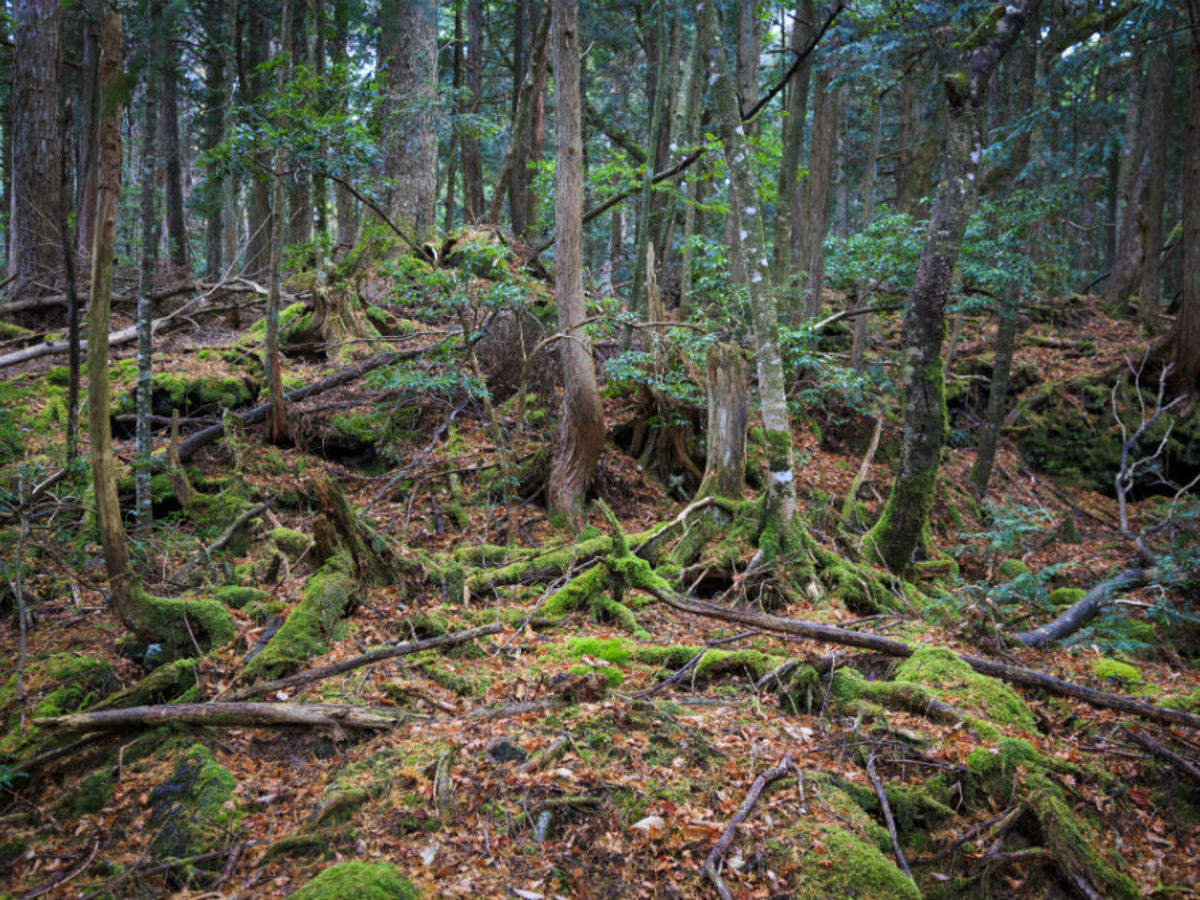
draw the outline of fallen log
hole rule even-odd
[[[498,622],[465,630],[382,648],[335,663],[311,669],[286,677],[250,685],[230,694],[229,700],[242,700],[304,685],[378,662],[420,652],[424,650],[456,645],[484,636],[499,632],[503,626]]]
[[[690,599],[654,588],[647,588],[653,595],[678,611],[824,642],[857,647],[901,658],[911,657],[916,648],[902,641],[868,633],[852,631],[834,626],[726,607]],[[959,658],[980,673],[1012,683],[1076,699],[1097,708],[1110,709],[1168,725],[1177,725],[1200,729],[1200,715],[1158,706],[1060,679],[1035,670],[1006,664],[965,654],[957,654]]]
[[[1079,630],[1099,615],[1105,602],[1112,594],[1144,585],[1149,577],[1149,570],[1134,566],[1094,586],[1078,601],[1052,621],[1035,629],[1013,635],[1015,639],[1030,647],[1040,647],[1048,643],[1062,639]]]
[[[380,354],[311,384],[285,393],[285,399],[290,403],[299,402],[317,394],[351,382],[374,370],[398,361],[415,357],[425,352],[429,347]],[[180,462],[187,462],[201,449],[224,434],[223,424],[219,422],[192,434],[178,445]],[[247,425],[264,421],[269,408],[268,404],[261,404],[240,415],[242,424]],[[166,459],[156,455],[152,465],[153,471],[162,471],[166,465]]]
[[[1156,757],[1170,765],[1179,772],[1187,776],[1196,784],[1200,785],[1200,766],[1157,741],[1137,732],[1129,731],[1128,735],[1133,741]]]
[[[184,724],[225,727],[276,727],[293,725],[386,730],[413,719],[413,714],[397,709],[324,704],[275,703],[214,701],[209,703],[173,704],[128,707],[124,709],[82,713],[34,719],[36,726],[60,733],[76,733],[149,728],[165,724]]]
[[[66,293],[56,294],[13,301],[0,306],[0,316],[26,311],[68,305],[68,297]],[[184,279],[165,286],[151,294],[153,300],[165,299],[185,292],[199,286],[194,279]],[[138,297],[133,291],[113,295],[112,302],[135,301]],[[85,291],[78,297],[81,302],[86,301],[87,295]]]

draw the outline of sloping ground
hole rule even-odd
[[[864,617],[830,590],[792,593],[776,614],[881,633],[926,647],[905,662],[695,618],[632,591],[623,597],[637,627],[602,602],[552,618],[550,597],[584,567],[585,550],[567,544],[558,569],[528,551],[564,539],[533,498],[521,508],[520,576],[493,587],[504,532],[500,457],[479,402],[448,388],[436,363],[423,360],[304,402],[297,447],[264,449],[251,434],[199,455],[190,478],[206,499],[184,511],[162,485],[163,527],[146,542],[144,571],[169,574],[154,590],[189,589],[227,604],[238,636],[209,655],[157,668],[156,683],[142,681],[155,649],[130,645],[104,609],[93,547],[49,544],[35,521],[39,565],[24,576],[36,616],[23,675],[30,719],[95,707],[120,687],[140,686],[139,702],[230,698],[241,687],[247,659],[314,610],[335,610],[293,669],[341,660],[383,645],[501,620],[499,633],[467,644],[392,659],[259,698],[391,708],[402,721],[380,734],[348,728],[161,727],[105,736],[6,784],[0,878],[12,894],[284,896],[325,871],[301,896],[403,896],[408,888],[448,896],[693,896],[711,890],[700,870],[757,777],[790,754],[791,766],[746,814],[720,873],[735,896],[1128,896],[1155,891],[1184,895],[1197,883],[1200,786],[1135,743],[1134,732],[1196,758],[1195,735],[998,683],[932,647],[993,656],[1095,687],[1196,710],[1200,676],[1186,664],[1187,636],[1155,623],[1156,594],[1143,591],[1068,649],[999,649],[995,635],[1052,617],[1063,587],[1087,586],[1125,561],[1130,548],[1112,536],[1113,500],[1032,476],[1011,446],[1001,451],[994,499],[1010,518],[985,522],[962,490],[971,452],[950,452],[934,524],[933,551],[956,559],[963,581],[947,565],[929,569],[922,597]],[[855,470],[870,420],[822,412],[797,430],[805,515],[820,546],[841,552],[835,520]],[[365,536],[393,576],[339,593],[323,551],[310,545],[324,513],[313,480],[330,475],[382,541]],[[672,519],[682,507],[619,448],[607,449],[596,488],[630,536]],[[214,331],[171,342],[158,364],[185,383],[241,376],[222,355],[241,335]],[[762,581],[730,578],[750,553],[733,539],[706,557],[711,571],[688,573],[696,591],[757,607]],[[53,439],[53,377],[42,365],[7,383],[35,451]],[[12,652],[0,665],[4,758],[9,766],[52,744],[46,732],[21,727]],[[522,497],[536,490],[549,428],[533,415],[520,445]],[[240,511],[265,498],[272,506],[211,559],[199,550],[222,535]],[[868,516],[890,481],[887,439],[860,495]],[[1114,360],[1118,340],[1100,317],[1062,324],[1063,332],[1090,334]],[[901,871],[869,768],[877,772],[912,879]],[[1094,357],[1058,354],[1056,379],[1092,370]],[[961,366],[975,365],[985,332],[968,322]],[[639,400],[624,392],[606,400],[611,422],[628,416]],[[404,346],[435,342],[454,322],[427,322]],[[288,367],[297,384],[319,378],[320,364],[296,359]],[[196,388],[183,413],[196,419],[217,414]],[[597,511],[583,543],[603,541],[609,526]],[[12,617],[4,617],[3,647],[17,647]],[[79,529],[80,510],[55,513]],[[1042,346],[1017,362],[1038,366]],[[1080,541],[1059,528],[1070,517]]]

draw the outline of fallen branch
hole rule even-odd
[[[229,700],[241,700],[307,684],[378,662],[432,649],[460,644],[483,636],[498,633],[502,628],[502,623],[493,623],[479,627],[382,648],[335,663],[315,668],[286,677],[250,685],[230,694]]]
[[[1134,742],[1152,754],[1173,767],[1179,772],[1187,776],[1196,783],[1200,785],[1200,766],[1157,741],[1137,732],[1129,731],[1128,735]]]
[[[713,884],[718,894],[725,900],[731,900],[732,895],[719,874],[718,869],[725,854],[732,845],[736,837],[738,828],[747,818],[767,785],[787,775],[793,768],[791,753],[787,752],[776,767],[762,773],[756,778],[738,810],[730,820],[721,836],[707,858],[702,868],[702,872]]]
[[[69,303],[68,293],[56,294],[13,301],[0,307],[0,316],[12,314],[21,311],[65,306]],[[152,293],[151,299],[156,300],[166,299],[197,287],[195,279],[185,279],[168,285]],[[123,293],[113,295],[112,302],[125,301],[134,301],[138,298],[135,293]],[[79,297],[80,301],[86,300],[87,295],[85,291]],[[81,307],[80,312],[84,311]]]
[[[892,843],[897,862],[902,871],[911,878],[911,873],[898,838],[895,822],[887,796],[876,770],[873,755],[867,757],[866,766],[867,773],[877,795],[885,821]]]
[[[359,364],[342,370],[324,379],[286,393],[284,398],[290,403],[299,402],[320,393],[353,381],[374,370],[401,360],[415,357],[426,351],[428,347],[382,354],[368,359]],[[224,434],[223,423],[216,423],[191,435],[179,445],[179,460],[186,463],[201,449]],[[267,404],[261,404],[240,415],[242,424],[247,425],[264,421],[269,408]],[[156,456],[153,462],[153,470],[160,471],[166,466],[165,458]]]
[[[1013,635],[1015,639],[1030,647],[1040,647],[1048,643],[1062,639],[1082,628],[1099,615],[1105,602],[1113,594],[1146,584],[1149,574],[1148,570],[1138,567],[1127,569],[1116,576],[1099,583],[1052,621],[1035,629]]]
[[[293,725],[316,727],[346,727],[370,730],[388,730],[412,718],[412,714],[393,709],[322,704],[237,702],[216,701],[208,703],[174,704],[129,707],[124,709],[34,719],[35,726],[62,733],[142,729],[165,724],[184,724],[221,727],[275,727]]]
[[[916,648],[904,642],[865,632],[856,632],[834,626],[726,607],[689,599],[663,591],[650,590],[656,597],[679,611],[819,641],[857,647],[901,658],[910,657]],[[1158,706],[1060,679],[1035,670],[1014,666],[964,654],[958,654],[959,659],[971,666],[977,672],[1015,684],[1077,699],[1094,707],[1115,710],[1160,723],[1200,729],[1200,715]]]

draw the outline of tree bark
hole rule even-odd
[[[1016,303],[1003,303],[998,311],[998,323],[996,335],[994,360],[984,423],[975,460],[969,474],[969,479],[976,497],[981,499],[986,495],[1007,405],[1007,396],[1017,332],[1019,299]]]
[[[281,143],[275,152],[270,223],[270,277],[265,316],[264,341],[264,380],[266,384],[268,404],[266,427],[268,441],[275,444],[288,443],[289,437],[286,403],[282,387],[282,363],[279,345],[279,322],[282,288],[282,254],[284,235],[285,195],[282,173],[288,168],[286,147]],[[283,0],[281,20],[281,38],[283,61],[278,70],[277,90],[282,93],[291,77],[294,30],[291,19],[293,12],[292,0]]]
[[[828,225],[837,134],[839,90],[829,88],[834,74],[828,67],[824,67],[818,75],[814,91],[813,131],[809,164],[809,173],[805,181],[803,261],[808,273],[804,313],[806,318],[816,318],[820,313],[823,303],[821,294],[823,290],[825,253],[824,243]]]
[[[653,89],[648,97],[651,110],[647,135],[647,161],[643,171],[637,217],[634,256],[634,267],[631,297],[631,308],[637,312],[645,312],[647,281],[650,276],[647,270],[647,248],[652,238],[653,175],[656,167],[652,161],[655,155],[653,151],[657,146],[667,84],[665,75],[668,47],[668,9],[666,3],[660,3],[658,11],[653,45],[658,50],[653,65]]]
[[[157,72],[163,49],[160,39],[152,38],[151,55],[154,62],[143,85],[142,144],[139,166],[139,216],[141,220],[141,251],[137,311],[137,359],[135,485],[135,517],[139,534],[148,535],[153,522],[150,466],[152,447],[151,431],[153,328],[153,283],[157,267],[160,224],[158,203],[159,143],[158,117],[159,97]],[[158,0],[147,3],[150,33],[157,35],[162,23],[162,3]]]
[[[559,417],[557,445],[547,488],[550,509],[563,512],[576,527],[582,524],[584,499],[603,446],[605,428],[595,371],[586,334],[581,323],[585,316],[582,271],[582,157],[578,19],[577,0],[552,0],[556,138],[555,197],[556,249],[555,277],[559,331],[567,336],[559,350],[565,391]]]
[[[436,226],[437,144],[435,125],[437,94],[437,0],[383,0],[380,4],[380,29],[378,57],[383,79],[381,130],[384,175],[388,182],[388,210],[392,220],[419,244],[431,236]]]
[[[466,91],[465,110],[468,120],[465,124],[460,137],[464,186],[464,206],[467,221],[473,223],[478,221],[484,213],[483,181],[481,153],[476,121],[480,108],[483,78],[483,0],[467,0],[466,32],[467,36],[464,82]]]
[[[61,733],[142,729],[165,724],[181,723],[209,727],[275,727],[293,725],[333,728],[358,728],[370,730],[388,730],[412,718],[411,713],[396,709],[300,703],[215,701],[207,703],[192,703],[129,707],[124,709],[89,712],[35,720],[40,726]]]
[[[1157,53],[1152,63],[1152,74],[1146,101],[1147,111],[1152,118],[1146,125],[1147,133],[1146,163],[1148,170],[1143,206],[1139,216],[1139,226],[1142,232],[1143,257],[1138,288],[1138,315],[1147,329],[1154,330],[1159,309],[1161,270],[1161,249],[1163,245],[1167,147],[1171,131],[1170,83],[1173,64],[1166,51]]]
[[[110,602],[119,619],[127,625],[133,622],[133,573],[117,493],[115,463],[109,411],[108,360],[108,337],[117,212],[120,192],[121,156],[121,112],[119,86],[123,73],[120,16],[110,9],[105,12],[100,41],[100,84],[102,116],[99,121],[95,237],[92,254],[88,332],[87,375],[90,449],[97,522],[110,590]]]
[[[288,209],[287,244],[297,245],[310,243],[313,236],[312,178],[306,172],[299,172],[287,178],[287,205]],[[289,72],[295,72],[297,66],[306,66],[310,63],[308,51],[308,0],[293,0],[291,33],[287,38],[290,49]],[[427,0],[432,3],[436,0]]]
[[[75,199],[76,221],[76,253],[86,257],[90,252],[94,237],[94,224],[97,165],[96,127],[99,114],[98,99],[99,29],[103,14],[102,0],[87,0],[83,5],[83,20],[81,24],[81,50],[79,88],[79,108],[76,113],[78,132],[78,166]],[[68,180],[64,174],[64,196]],[[69,146],[64,140],[63,147]]]
[[[1200,0],[1188,0],[1187,12],[1189,25],[1188,104],[1183,178],[1182,255],[1182,280],[1178,315],[1171,339],[1173,346],[1173,366],[1172,377],[1178,388],[1194,397],[1200,395]]]
[[[40,291],[38,285],[50,285],[62,259],[56,217],[45,210],[57,210],[60,203],[62,162],[59,129],[59,113],[62,61],[62,12],[59,0],[15,0],[13,12],[15,20],[12,90],[10,104],[12,120],[11,193],[9,277],[15,279],[15,295]]]
[[[347,186],[340,182],[335,182],[336,245],[339,252],[344,254],[354,246],[357,240],[358,218],[355,198]],[[350,22],[350,0],[334,0],[334,37],[332,51],[332,62],[339,67],[346,65]]]
[[[873,222],[875,210],[875,188],[881,129],[882,96],[877,96],[872,113],[870,137],[868,143],[861,189],[862,205],[862,230],[868,229]],[[854,325],[851,352],[851,367],[858,372],[862,372],[869,322],[869,314],[864,314],[857,317]],[[870,290],[868,279],[860,279],[856,284],[855,296],[857,305],[869,306]]]
[[[881,516],[863,540],[890,569],[899,572],[908,568],[927,531],[946,428],[945,383],[941,354],[945,333],[946,305],[970,208],[972,189],[982,151],[976,140],[978,115],[992,71],[1019,35],[1027,17],[1039,7],[1041,0],[1027,0],[996,10],[964,44],[957,67],[943,78],[948,110],[948,122],[942,174],[914,284],[907,302],[903,329],[904,343],[899,381],[903,385],[904,435],[899,469]]]
[[[734,257],[742,261],[743,285],[747,291],[755,338],[757,375],[763,424],[767,440],[768,484],[764,511],[780,532],[790,522],[796,511],[796,498],[792,459],[793,446],[784,383],[776,303],[770,288],[771,273],[765,245],[763,218],[759,205],[757,180],[749,158],[730,66],[722,47],[714,0],[701,0],[695,7],[707,69],[714,80],[712,87],[721,139],[732,186],[739,205],[740,233],[731,248]]]
[[[227,41],[226,26],[226,0],[208,0],[205,6],[204,23],[205,106],[203,116],[202,149],[210,151],[224,139],[227,79],[225,45]],[[224,178],[214,166],[207,174],[203,207],[206,218],[205,251],[205,269],[207,278],[214,281],[220,278],[223,265],[223,252],[225,191]]]
[[[773,227],[772,279],[781,302],[785,304],[791,280],[799,262],[799,244],[804,212],[802,182],[798,176],[802,156],[811,66],[805,61],[788,89],[781,139],[782,145],[778,190]],[[797,0],[789,48],[795,54],[801,53],[813,40],[815,12],[813,0]]]
[[[738,500],[744,495],[747,416],[748,405],[747,388],[741,349],[736,344],[715,344],[709,347],[706,360],[707,382],[706,462],[703,478],[694,500],[712,495]]]

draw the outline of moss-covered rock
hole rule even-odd
[[[234,585],[223,585],[212,589],[211,596],[226,606],[236,609],[242,609],[252,602],[262,602],[270,596],[266,591],[254,587]]]
[[[277,527],[268,532],[266,536],[279,550],[295,557],[308,550],[314,543],[312,538],[305,533],[284,527]]]
[[[395,865],[386,862],[370,863],[358,861],[347,861],[330,866],[291,895],[292,900],[345,900],[350,897],[356,900],[418,900],[422,894]]]
[[[932,559],[919,561],[914,564],[914,575],[918,580],[929,581],[953,581],[959,578],[959,568],[957,563],[953,558],[945,557]]]
[[[149,849],[155,858],[181,858],[204,853],[224,845],[240,822],[241,814],[233,806],[233,796],[236,783],[233,775],[216,761],[211,752],[201,744],[193,744],[180,758],[172,775],[167,781],[154,788],[150,795],[151,813],[149,823],[154,832]]]
[[[1006,559],[1000,563],[996,570],[996,577],[998,581],[1003,582],[1011,581],[1022,575],[1029,574],[1030,570],[1029,566],[1021,560],[1017,559]]]
[[[1082,589],[1073,587],[1060,587],[1051,591],[1048,596],[1048,602],[1053,606],[1057,608],[1063,608],[1068,607],[1076,603],[1082,599],[1086,592]]]
[[[1145,685],[1140,670],[1135,666],[1122,661],[1110,658],[1102,658],[1094,661],[1091,666],[1093,674],[1097,677],[1119,686],[1130,692],[1137,692]]]

